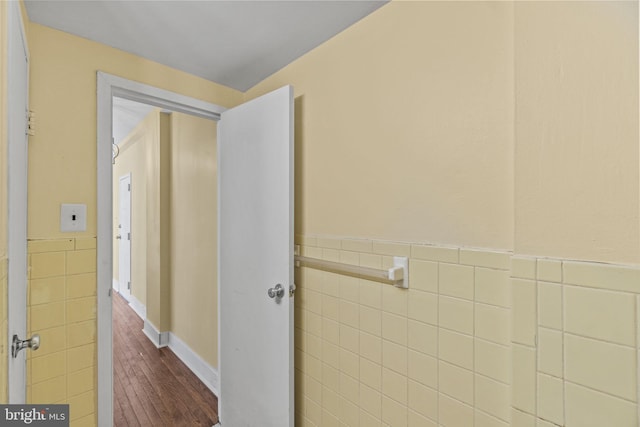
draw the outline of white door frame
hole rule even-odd
[[[98,399],[97,413],[99,426],[109,427],[113,426],[113,371],[112,348],[112,313],[111,296],[113,268],[112,263],[113,228],[112,219],[113,199],[112,186],[112,98],[115,96],[151,105],[218,121],[221,114],[226,108],[187,96],[150,86],[98,71],[97,76],[97,315]]]
[[[27,159],[23,159],[21,153],[15,154],[11,147],[20,144],[28,144],[26,133],[26,111],[14,111],[13,99],[9,96],[7,104],[8,194],[8,239],[7,243],[8,269],[7,304],[8,318],[6,347],[8,356],[8,376],[7,386],[9,403],[25,403],[26,395],[26,376],[25,351],[21,352],[18,358],[14,361],[11,354],[12,335],[17,332],[22,340],[26,339],[27,327],[27,218],[26,204],[27,194],[26,170],[16,166],[24,160],[24,167],[27,168]],[[7,73],[10,95],[12,85],[14,50],[14,38],[17,32],[24,50],[24,54],[27,64],[27,89],[25,107],[28,109],[29,53],[21,8],[19,2],[8,2],[7,7],[8,62]],[[17,130],[19,135],[24,135],[21,141],[14,141],[13,132],[15,123],[14,118],[22,115],[25,119]]]

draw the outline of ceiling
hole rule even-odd
[[[175,0],[170,1],[94,0],[61,1],[57,0],[26,0],[25,5],[31,21],[105,44],[236,89],[244,91],[361,19],[386,3],[387,1],[360,0],[354,1],[345,0],[249,1],[238,0],[230,1],[205,0],[197,1]]]
[[[135,128],[143,118],[147,116],[156,107],[128,100],[122,98],[114,97],[113,100],[113,114],[112,118],[113,132],[112,134],[114,139],[115,144],[120,144]]]

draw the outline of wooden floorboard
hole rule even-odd
[[[114,422],[114,426],[176,426],[212,426],[218,422],[217,409],[218,405],[217,398],[186,366],[169,348],[157,349],[142,331],[143,322],[120,295],[115,293],[113,299]]]

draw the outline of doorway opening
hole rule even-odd
[[[285,86],[226,111],[218,125],[218,268],[218,355],[220,374],[219,418],[230,425],[294,426],[293,331],[293,170],[293,87]],[[113,425],[112,330],[112,251],[113,247],[112,206],[112,106],[114,96],[219,121],[223,108],[211,104],[109,75],[98,73],[98,90],[97,210],[98,350],[98,421],[100,425]],[[146,335],[159,345],[163,345],[162,302],[166,299],[152,300],[147,296],[147,319],[153,318],[152,307],[160,319],[156,328],[145,328]],[[161,247],[164,235],[160,216],[157,231],[146,237],[155,239],[151,245]],[[154,147],[150,162],[160,165],[162,158],[163,144]],[[158,296],[163,293],[162,268],[147,270],[160,272],[160,277],[146,282],[159,288]],[[291,291],[272,295],[266,291],[277,284]],[[162,176],[158,173],[146,177],[162,185]],[[150,211],[161,215],[162,199]],[[170,264],[159,262],[163,252],[154,261],[164,268]]]
[[[217,154],[215,121],[114,97],[113,108],[113,274],[114,421],[115,425],[128,424],[127,416],[136,416],[139,424],[190,425],[202,423],[212,425],[217,422],[218,367],[217,354],[217,223]],[[188,402],[196,400],[202,401],[196,411]],[[132,311],[140,318],[131,319]],[[141,337],[153,344],[140,342]]]
[[[114,425],[114,380],[112,373],[115,365],[112,350],[112,339],[114,332],[113,308],[111,295],[114,284],[114,253],[118,239],[113,227],[119,225],[113,218],[114,189],[119,189],[119,177],[114,168],[118,166],[118,158],[113,165],[113,106],[122,100],[137,102],[151,106],[155,114],[153,118],[158,130],[162,127],[166,133],[172,131],[179,133],[177,137],[185,139],[185,122],[204,119],[213,125],[210,141],[215,141],[215,124],[224,108],[195,99],[99,72],[98,81],[98,239],[97,247],[98,311],[98,424]],[[135,297],[140,304],[136,305],[138,317],[142,314],[146,339],[157,347],[163,347],[173,342],[174,352],[184,359],[193,348],[187,343],[194,341],[189,337],[183,339],[177,334],[171,334],[171,307],[169,303],[171,270],[168,262],[161,263],[160,256],[171,256],[171,248],[166,246],[171,236],[168,212],[171,208],[167,200],[160,197],[171,184],[161,172],[160,162],[164,161],[166,171],[171,154],[171,143],[158,140],[145,155],[145,169],[142,187],[138,185],[135,172],[131,171],[131,232],[131,253],[136,252],[136,231],[135,194],[137,186],[157,195],[156,199],[146,194],[144,203],[148,213],[160,216],[160,203],[164,203],[165,218],[150,218],[158,228],[157,234],[151,227],[143,246],[160,247],[161,243],[165,244],[164,251],[149,251],[146,255],[144,272],[158,277],[147,277],[145,282],[159,285],[152,289],[146,289],[144,294],[137,294],[135,274],[139,273],[136,262],[132,258],[130,301]],[[208,358],[197,355],[188,363],[194,372],[203,372]],[[203,160],[202,154],[181,157],[176,166],[180,172],[189,160]],[[122,166],[128,150],[133,150],[134,144],[129,149],[122,147],[118,157]],[[217,307],[210,307],[218,298],[211,298],[208,313],[217,317]],[[209,221],[217,229],[214,211]],[[215,174],[217,167],[215,163],[209,167],[208,171]],[[183,198],[188,191],[178,191],[175,196]],[[206,265],[214,264],[217,257],[213,257]],[[194,255],[194,251],[181,250],[186,254]],[[150,202],[157,203],[157,210],[150,206]],[[214,201],[216,186],[214,182],[212,188]],[[123,289],[123,284],[118,280],[118,290]],[[216,152],[215,144],[210,143],[212,150]],[[176,156],[185,154],[176,149]],[[164,227],[165,236],[160,231],[160,226]],[[217,362],[217,348],[213,353]],[[148,225],[150,220],[145,214],[145,220]],[[210,338],[216,336],[208,330]],[[217,250],[217,242],[212,243]],[[179,218],[181,212],[175,212]],[[166,270],[160,272],[160,266]]]

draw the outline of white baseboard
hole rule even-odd
[[[217,396],[219,396],[219,378],[217,369],[214,368],[205,361],[177,336],[170,332],[168,346],[203,383]]]
[[[117,279],[113,278],[112,281],[112,287],[115,291],[119,292],[119,281]]]
[[[141,302],[132,294],[131,293],[129,304],[130,306],[142,320],[146,320],[146,306]]]
[[[144,322],[143,332],[151,341],[157,348],[167,347],[169,338],[169,332],[159,332],[157,328],[147,319],[145,319]]]

